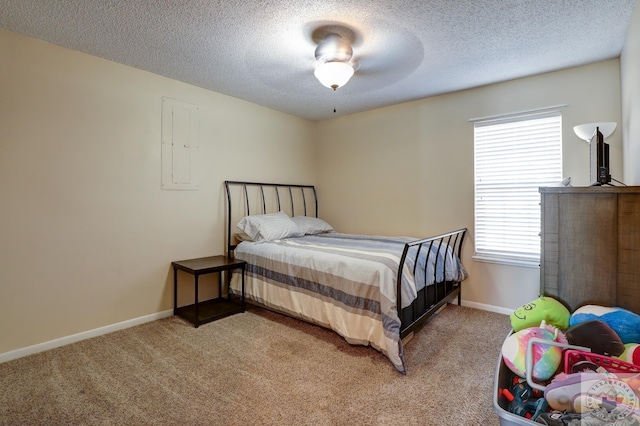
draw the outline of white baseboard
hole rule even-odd
[[[509,315],[515,310],[507,308],[493,305],[484,304],[470,301],[469,301],[462,299],[462,306],[498,313],[502,314]]]
[[[173,309],[164,311],[140,317],[72,335],[27,347],[0,354],[0,363],[6,362],[12,360],[76,342],[138,325],[160,319],[168,317],[173,315]],[[512,309],[469,301],[462,299],[462,306],[509,315],[514,311]]]
[[[62,346],[72,343],[124,329],[156,320],[168,317],[173,315],[173,309],[164,311],[132,319],[79,333],[27,347],[0,354],[0,363],[6,362],[12,360]]]

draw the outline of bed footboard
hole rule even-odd
[[[460,262],[462,245],[466,234],[467,229],[463,228],[458,230],[435,236],[415,241],[405,244],[398,271],[397,299],[398,314],[401,320],[400,338],[404,338],[424,323],[444,305],[448,303],[457,296],[459,306],[461,302],[461,280],[447,280],[447,273],[452,266],[446,261],[448,256],[454,255],[454,262]],[[433,283],[429,285],[425,262],[424,284],[423,282],[416,298],[409,306],[403,308],[401,287],[402,273],[408,256],[415,256],[413,263],[413,276],[418,265],[418,257],[425,252],[435,257],[435,264],[433,268]]]

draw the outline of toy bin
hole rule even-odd
[[[493,399],[494,410],[500,418],[500,426],[519,425],[540,425],[541,423],[533,421],[508,411],[508,402],[505,396],[501,394],[501,389],[508,389],[512,386],[513,374],[503,361],[502,353],[499,355],[494,381],[494,401]],[[590,353],[588,348],[566,344],[558,342],[552,342],[538,338],[530,338],[528,342],[525,356],[528,371],[526,375],[527,382],[531,388],[537,389],[543,392],[545,387],[532,381],[531,373],[533,362],[532,348],[534,344],[542,344],[555,346],[566,349],[565,355],[575,354],[572,359],[581,356],[595,362],[597,355]],[[620,361],[615,361],[616,365],[623,364],[627,364]],[[514,331],[510,331],[505,340],[509,338]],[[569,358],[565,357],[565,363],[567,363]],[[627,365],[627,369],[635,367]]]

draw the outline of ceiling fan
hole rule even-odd
[[[310,23],[307,28],[311,28],[311,40],[315,45],[314,75],[323,86],[336,90],[344,86],[353,77],[358,80],[358,91],[379,89],[398,82],[415,70],[424,58],[424,48],[421,41],[412,33],[404,29],[392,27],[383,22],[377,22],[371,31],[353,29],[345,24],[336,22],[324,23]]]
[[[283,96],[300,103],[323,100],[342,101],[373,91],[382,91],[398,83],[418,67],[424,58],[424,48],[420,40],[411,32],[384,22],[364,23],[361,28],[337,21],[311,21],[297,26],[272,27],[267,36],[258,39],[246,46],[243,55],[245,66],[250,69],[252,76],[277,91],[277,96]],[[346,70],[346,79],[319,84],[318,78],[325,70],[330,68]],[[341,91],[341,97],[329,96]]]

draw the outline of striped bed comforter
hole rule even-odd
[[[406,369],[400,333],[400,321],[396,306],[396,290],[397,272],[405,243],[415,239],[404,237],[365,236],[351,234],[328,233],[259,243],[241,242],[235,250],[235,258],[247,261],[245,280],[245,297],[268,307],[334,330],[352,344],[370,345],[384,354],[400,372],[405,373]],[[420,288],[434,282],[434,275],[439,282],[445,278],[450,281],[460,281],[467,276],[459,260],[451,251],[434,245],[428,257],[423,247],[414,278],[413,271],[414,256],[410,251],[403,269],[401,306],[406,308],[415,298]],[[234,273],[230,291],[240,293],[240,274]]]

